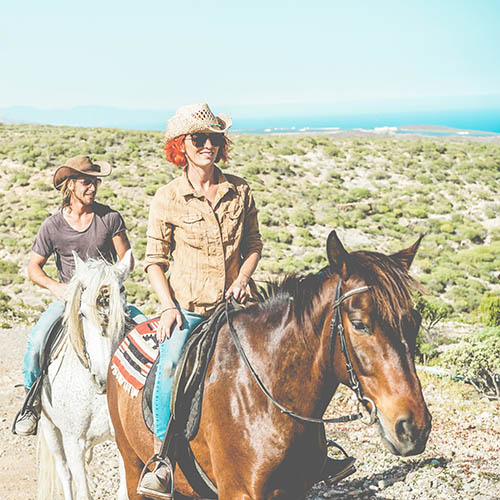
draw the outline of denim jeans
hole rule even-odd
[[[169,419],[171,414],[170,403],[171,392],[175,370],[182,353],[183,348],[190,334],[194,329],[205,317],[188,311],[180,308],[183,322],[182,330],[175,326],[172,332],[170,339],[166,339],[160,346],[160,355],[153,394],[153,409],[155,434],[162,441],[166,432]]]
[[[31,331],[28,340],[23,366],[24,385],[26,389],[30,388],[40,373],[40,356],[42,347],[45,339],[52,327],[64,313],[65,303],[59,300],[55,300],[41,316]],[[130,317],[138,324],[144,321],[147,321],[147,317],[143,315],[139,309],[131,304],[127,303],[127,306]]]
[[[49,331],[59,318],[63,316],[65,307],[65,303],[59,300],[55,300],[41,316],[31,331],[28,339],[26,351],[24,358],[23,371],[25,388],[29,389],[40,373],[40,353],[45,339]]]

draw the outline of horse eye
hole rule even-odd
[[[353,320],[355,321],[351,321],[351,323],[356,330],[360,332],[365,334],[369,334],[370,332],[368,326],[361,321],[359,321]]]

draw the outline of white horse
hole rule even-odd
[[[92,260],[84,262],[74,253],[76,270],[69,287],[70,292],[64,316],[65,340],[60,352],[51,363],[43,383],[39,447],[40,465],[39,500],[53,500],[57,487],[56,470],[62,487],[65,500],[92,500],[86,474],[86,462],[90,463],[92,447],[103,441],[114,438],[106,400],[105,389],[108,366],[112,356],[123,336],[126,322],[125,297],[122,291],[122,282],[129,275],[131,268],[131,253],[130,249],[119,263],[111,264],[103,260]],[[123,465],[120,458],[120,487],[116,497],[120,500],[127,500]]]

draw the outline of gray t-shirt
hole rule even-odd
[[[74,271],[74,259],[71,251],[75,251],[84,262],[90,258],[104,258],[110,262],[114,262],[117,257],[113,244],[112,238],[121,232],[126,230],[125,224],[120,214],[106,205],[94,203],[94,217],[88,228],[81,232],[72,228],[64,218],[61,209],[46,219],[42,224],[36,236],[32,249],[36,253],[47,258],[54,252],[60,282],[66,283],[70,281]]]

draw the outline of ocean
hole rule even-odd
[[[266,133],[333,132],[343,130],[358,130],[374,132],[391,132],[401,134],[418,132],[427,135],[500,135],[500,109],[498,110],[427,111],[404,113],[388,113],[328,116],[277,117],[244,119],[238,120],[234,118],[232,132],[247,133]]]
[[[252,115],[240,109],[224,110],[233,117],[232,133],[256,133],[260,134],[283,133],[315,133],[359,130],[375,133],[405,134],[418,132],[419,134],[439,136],[466,135],[500,135],[500,109],[498,105],[493,108],[438,111],[421,111],[381,113],[352,114],[318,111],[294,115],[268,111],[260,114],[255,110]],[[167,119],[173,114],[173,110],[136,110],[106,107],[84,106],[66,109],[41,109],[30,107],[13,107],[0,109],[0,120],[9,123],[27,123],[128,129],[139,130],[164,130]]]

